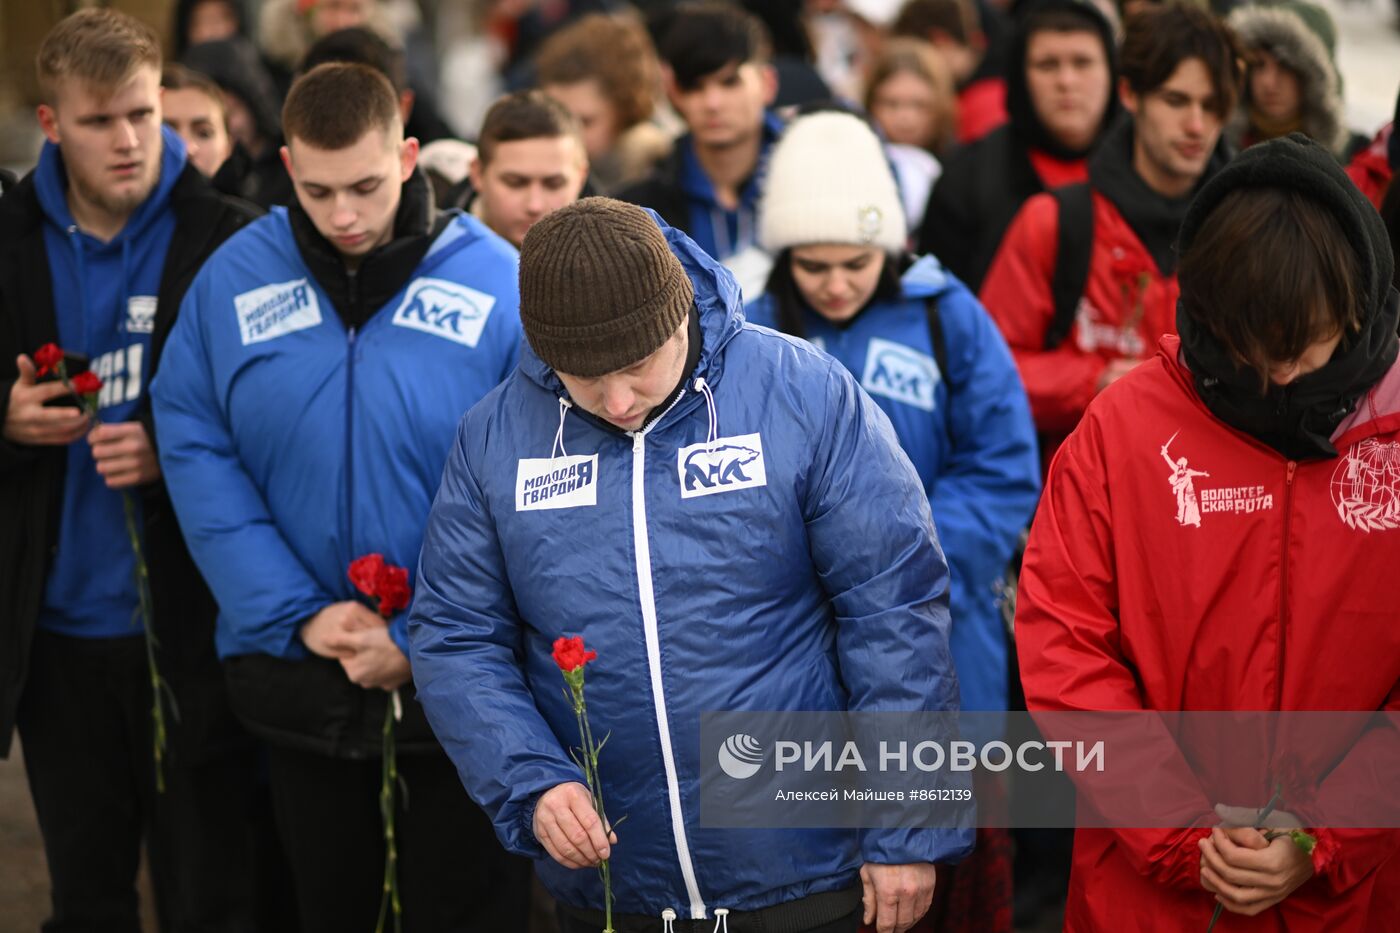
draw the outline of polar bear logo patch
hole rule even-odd
[[[724,438],[688,446],[679,450],[677,464],[682,498],[690,498],[766,485],[766,470],[760,433]]]

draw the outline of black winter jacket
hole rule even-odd
[[[157,482],[140,489],[145,520],[145,546],[150,575],[158,664],[176,696],[180,717],[169,725],[170,763],[193,762],[249,741],[229,710],[213,640],[216,606],[187,552],[163,483]],[[67,448],[18,446],[0,437],[0,638],[0,758],[7,757],[52,554],[57,549]],[[13,359],[58,339],[49,265],[43,234],[44,219],[31,174],[0,198],[0,373],[0,430],[4,423],[14,382]],[[151,349],[151,374],[155,372],[185,291],[204,261],[223,241],[257,215],[252,206],[220,196],[192,166],[187,164],[170,195],[177,222],[162,272]],[[148,402],[144,397],[139,417],[157,444]]]

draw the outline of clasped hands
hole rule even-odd
[[[1204,889],[1216,896],[1216,900],[1232,913],[1253,916],[1281,902],[1313,875],[1312,858],[1289,837],[1288,830],[1302,828],[1300,821],[1288,812],[1276,811],[1268,815],[1262,829],[1254,826],[1257,809],[1219,805],[1215,809],[1224,822],[1198,843],[1201,853],[1200,880]],[[1271,840],[1265,835],[1270,829],[1282,832]]]
[[[411,669],[408,659],[390,636],[387,620],[356,600],[332,603],[319,612],[303,625],[300,634],[303,642],[314,654],[339,661],[348,678],[358,686],[389,691],[396,689],[411,680]]]

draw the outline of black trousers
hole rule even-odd
[[[140,933],[135,886],[142,842],[146,842],[161,926],[165,933],[252,933],[268,929],[257,918],[256,859],[259,818],[257,763],[251,750],[181,766],[165,763],[166,792],[157,795],[152,751],[151,692],[143,638],[81,639],[40,631],[35,634],[28,677],[18,710],[18,728],[52,886],[53,916],[41,927],[47,933]]]
[[[530,889],[530,863],[503,851],[486,816],[467,795],[446,754],[398,755],[398,768],[408,793],[400,794],[395,826],[398,845],[398,878],[404,933],[489,933],[526,930]],[[281,747],[268,751],[277,828],[292,869],[302,933],[369,933],[374,930],[381,903],[385,853],[379,799],[381,768],[380,760],[347,760]]]

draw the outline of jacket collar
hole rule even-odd
[[[394,222],[393,239],[366,255],[352,273],[337,250],[320,233],[296,200],[287,210],[294,239],[303,260],[347,327],[360,327],[408,282],[424,259],[433,240],[453,215],[443,214],[433,223],[433,207],[428,184],[422,172],[417,169],[402,186],[401,200]]]

